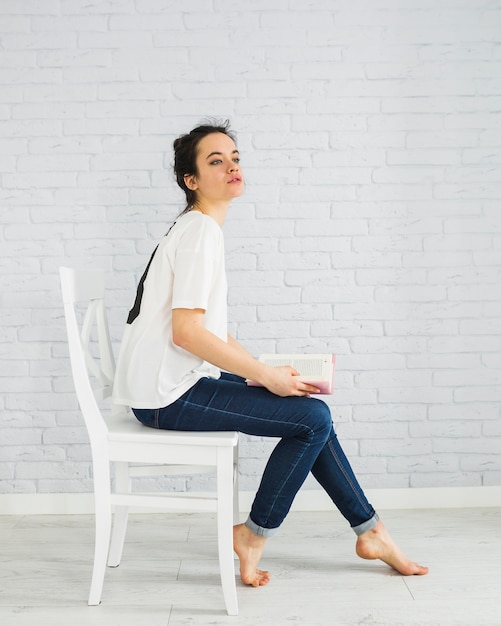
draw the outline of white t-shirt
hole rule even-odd
[[[158,245],[140,282],[135,304],[129,315],[120,350],[114,382],[113,402],[137,408],[160,408],[171,404],[203,377],[219,378],[221,372],[218,368],[175,345],[172,340],[172,308],[205,309],[204,326],[222,340],[227,341],[227,286],[224,261],[224,243],[222,230],[214,219],[197,211],[190,211],[179,218],[169,232]]]

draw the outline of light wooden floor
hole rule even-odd
[[[123,561],[119,568],[107,570],[101,606],[86,606],[93,554],[93,518],[89,516],[0,516],[0,623],[6,626],[88,626],[163,626],[233,624],[253,626],[338,626],[350,625],[377,626],[501,625],[501,508],[382,512],[383,521],[410,557],[431,567],[428,576],[404,578],[379,562],[359,560],[353,552],[354,535],[337,513],[291,513],[278,536],[269,540],[262,566],[272,572],[272,580],[266,588],[254,589],[238,585],[240,616],[231,618],[225,614],[218,574],[214,518],[197,515],[136,515],[131,518]]]

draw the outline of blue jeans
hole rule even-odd
[[[296,494],[311,471],[358,536],[375,526],[379,518],[365,496],[337,439],[333,426],[329,407],[319,399],[303,397],[278,397],[264,388],[247,386],[244,379],[234,375],[223,373],[220,379],[203,378],[175,402],[166,407],[157,409],[132,409],[138,420],[147,426],[161,429],[191,431],[237,431],[251,435],[280,438],[267,463],[246,524],[256,534],[268,537],[274,534],[288,513]]]

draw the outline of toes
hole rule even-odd
[[[253,587],[257,587],[267,585],[270,579],[269,572],[265,571],[257,570],[249,575],[241,574],[241,579],[243,583]]]

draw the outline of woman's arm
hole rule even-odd
[[[172,334],[173,342],[178,346],[221,369],[258,382],[275,394],[281,396],[302,396],[319,391],[314,387],[302,382],[297,379],[297,372],[290,366],[272,367],[256,360],[232,337],[228,334],[228,342],[223,341],[204,327],[203,323],[204,309],[173,309],[172,324]]]
[[[237,350],[238,350],[244,355],[251,356],[251,358],[253,358],[250,354],[244,347],[244,346],[237,341],[233,336],[228,333],[228,344],[229,344]]]

